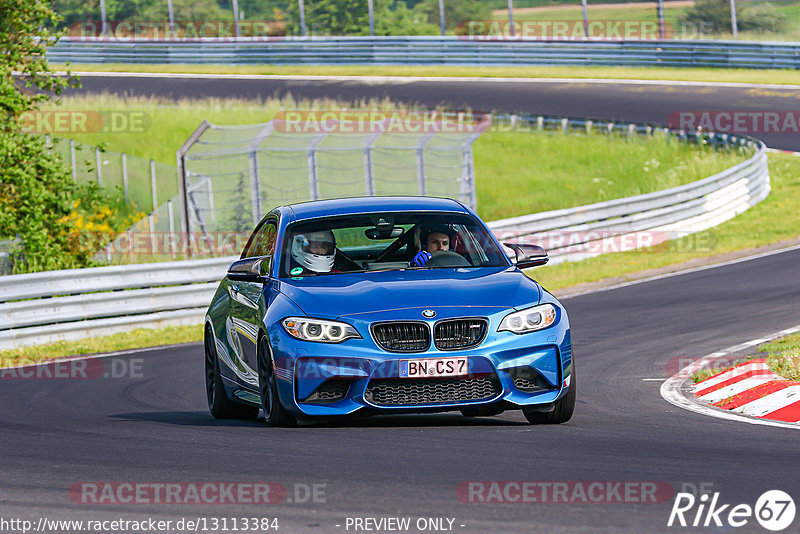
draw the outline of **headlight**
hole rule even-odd
[[[352,326],[346,323],[341,322],[307,318],[295,317],[289,317],[282,321],[283,327],[289,334],[298,339],[309,341],[331,343],[338,343],[351,338],[361,338],[357,330]]]
[[[503,318],[498,328],[498,332],[503,331],[508,331],[516,334],[520,334],[534,331],[546,328],[552,325],[555,321],[556,315],[556,311],[554,306],[550,304],[545,304],[527,309],[511,313]]]

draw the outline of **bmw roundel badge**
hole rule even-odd
[[[436,312],[435,311],[430,309],[427,309],[422,312],[423,317],[428,318],[432,318],[436,316]]]

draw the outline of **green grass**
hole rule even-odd
[[[464,77],[549,78],[590,79],[622,79],[742,83],[754,83],[800,85],[800,71],[788,69],[767,70],[708,68],[562,66],[523,67],[407,66],[335,66],[217,65],[204,65],[94,64],[73,64],[68,67],[73,71],[100,72],[190,73],[205,74],[274,75],[286,75],[307,76],[318,75],[355,77],[362,76]],[[64,65],[53,64],[55,68],[65,69]]]
[[[767,353],[767,363],[772,371],[789,380],[800,381],[800,332],[759,346],[759,350]]]
[[[800,2],[773,2],[772,4],[777,12],[782,13],[786,16],[787,28],[780,33],[744,31],[738,33],[738,38],[742,40],[775,41],[800,41]],[[620,8],[607,7],[600,4],[593,5],[590,1],[587,12],[589,21],[640,21],[657,22],[657,10],[653,7],[645,7],[633,4]],[[514,18],[515,22],[523,23],[527,21],[575,21],[579,33],[582,26],[582,9],[579,2],[571,5],[559,5],[557,9],[515,10]],[[689,27],[683,28],[680,20],[689,8],[688,6],[674,6],[667,2],[664,11],[666,27],[674,32],[670,38],[681,39],[734,39],[731,33],[700,35],[695,28]],[[493,20],[508,21],[507,10],[497,10],[493,12]],[[738,3],[738,10],[745,9],[750,3]]]
[[[202,341],[203,329],[201,325],[177,326],[158,329],[139,329],[128,332],[93,338],[89,338],[76,341],[64,341],[34,346],[23,347],[15,349],[0,350],[0,367],[5,367],[23,365],[76,355],[100,353]]]
[[[691,259],[708,257],[744,249],[749,249],[772,244],[798,237],[800,232],[797,222],[797,214],[800,210],[800,157],[784,154],[770,154],[771,195],[762,202],[734,218],[714,228],[649,249],[605,255],[578,262],[565,263],[542,267],[528,272],[549,289],[553,290],[569,287],[580,283],[597,281],[608,278],[618,278],[622,281],[630,279],[633,274],[643,270],[676,266]]]
[[[669,142],[663,137],[626,139],[614,136],[533,132],[488,132],[474,143],[474,155],[478,200],[478,213],[486,220],[495,220],[508,217],[583,205],[665,189],[704,178],[742,161],[743,156],[732,153],[718,153],[673,141]]]
[[[789,380],[800,381],[800,332],[757,346],[757,352],[747,355],[736,361],[731,365],[713,369],[703,369],[692,376],[692,381],[696,383],[728,370],[738,365],[757,358],[766,358],[767,364],[771,371]]]
[[[721,373],[729,370],[739,365],[756,358],[764,356],[760,354],[751,354],[736,360],[731,364],[714,368],[705,368],[692,375],[692,380],[695,384]]]
[[[623,8],[606,7],[601,4],[595,5],[589,2],[587,13],[589,21],[652,21],[657,22],[657,10],[653,8],[632,4]],[[580,2],[567,6],[558,6],[558,9],[527,10],[515,10],[514,17],[515,22],[534,21],[577,21],[582,28],[583,17]],[[664,11],[666,26],[677,28],[678,20],[689,8],[685,6],[675,7],[666,3]],[[507,10],[498,10],[493,13],[493,19],[500,21],[508,21]]]
[[[725,169],[743,160],[740,154],[708,151],[659,137],[629,140],[614,136],[536,132],[514,132],[488,131],[474,143],[474,157],[478,190],[478,212],[485,220],[490,220],[586,204],[659,190],[697,180]],[[63,109],[78,109],[142,111],[152,118],[152,126],[145,133],[85,134],[70,136],[83,143],[92,144],[105,140],[109,149],[168,163],[175,162],[175,151],[205,117],[215,124],[243,124],[267,121],[283,106],[310,109],[341,109],[344,105],[331,101],[312,101],[269,100],[262,102],[206,100],[173,102],[155,99],[105,97],[74,97],[64,100]],[[362,102],[359,106],[371,109],[393,109],[389,101]],[[150,190],[149,180],[131,180],[131,189]],[[174,177],[169,176],[165,187],[176,189]]]

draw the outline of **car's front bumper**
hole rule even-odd
[[[338,344],[304,342],[291,337],[276,323],[269,329],[281,400],[289,410],[300,416],[330,416],[352,414],[357,412],[396,413],[443,411],[490,405],[511,409],[553,403],[566,393],[570,383],[572,355],[569,322],[560,306],[556,323],[543,330],[520,335],[497,331],[497,326],[507,312],[482,314],[490,319],[488,334],[481,344],[473,349],[452,351],[441,351],[432,346],[428,351],[408,354],[392,353],[379,348],[368,333],[369,321],[349,320],[362,333],[363,339],[354,339]],[[454,357],[468,357],[468,376],[456,378],[400,378],[398,369],[400,360]],[[452,312],[453,316],[465,315],[462,310]],[[436,318],[449,316],[447,309]]]

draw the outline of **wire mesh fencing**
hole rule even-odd
[[[207,239],[214,233],[248,231],[272,208],[279,205],[311,200],[361,196],[420,195],[455,198],[475,209],[476,199],[472,144],[490,126],[489,115],[477,116],[462,113],[410,112],[393,113],[355,111],[325,112],[281,112],[270,122],[243,126],[220,126],[204,122],[179,152],[184,179],[185,225],[190,233],[197,233]]]

